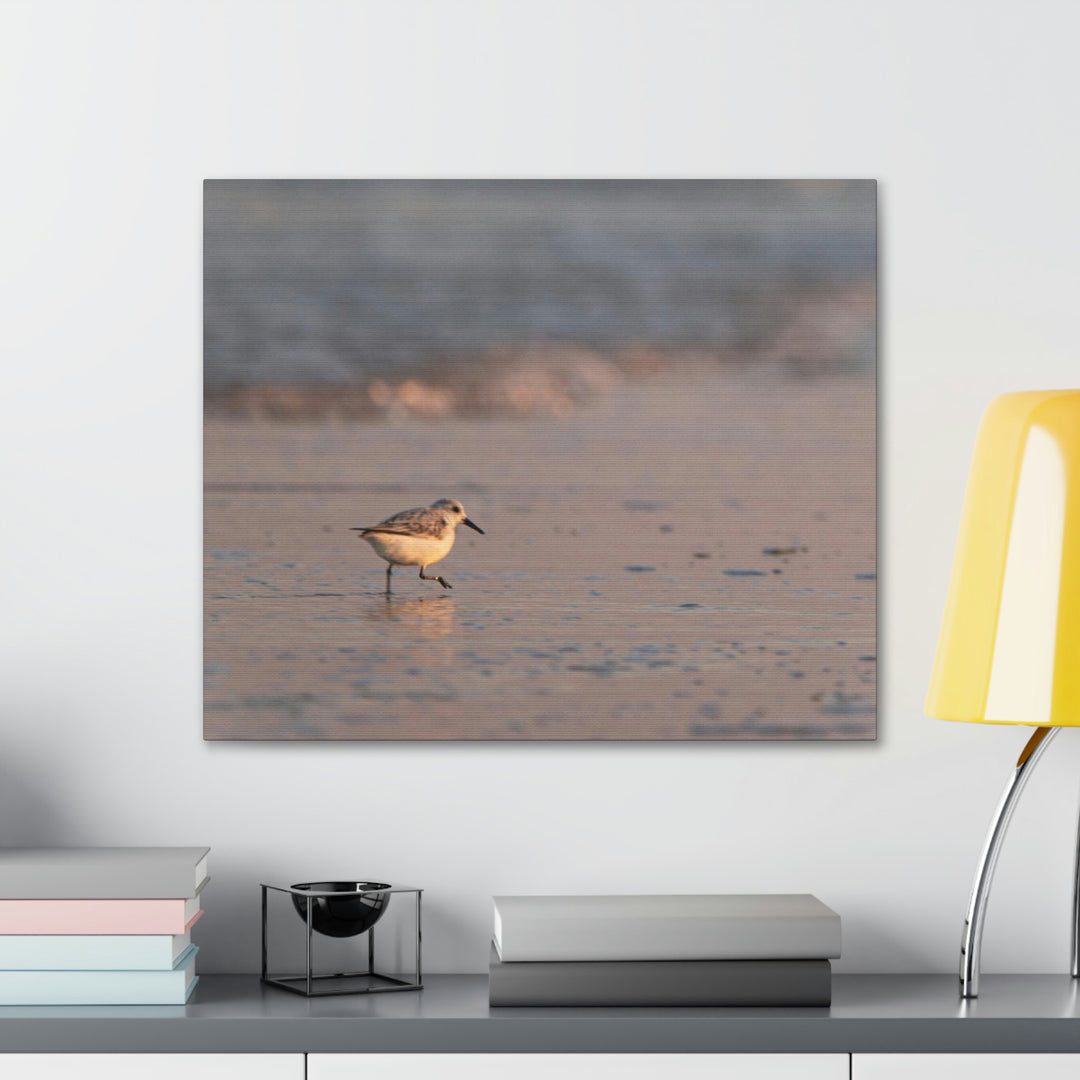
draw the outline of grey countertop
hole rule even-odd
[[[0,1050],[8,1052],[300,1052],[353,1053],[376,1052],[692,1052],[787,1053],[1080,1052],[1080,984],[1065,976],[982,976],[980,998],[967,1004],[959,1000],[955,975],[834,975],[832,1008],[760,1008],[489,1008],[484,975],[429,975],[423,991],[311,1000],[260,984],[256,975],[204,975],[189,1005],[174,1007],[0,1007]]]

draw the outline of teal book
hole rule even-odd
[[[197,946],[189,945],[170,969],[154,971],[111,971],[107,970],[85,971],[30,971],[0,970],[0,1006],[41,1005],[183,1005],[190,997],[198,981],[194,971]]]
[[[159,934],[97,935],[0,934],[0,972],[15,970],[60,971],[158,971],[172,969],[191,944],[191,934],[187,933],[173,935]]]

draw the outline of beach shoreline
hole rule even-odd
[[[205,737],[212,739],[778,740],[875,738],[876,710],[875,384],[873,378],[770,378],[713,371],[691,379],[616,385],[564,418],[396,417],[380,422],[280,421],[209,416],[205,424]],[[442,497],[459,498],[486,536],[460,530],[454,550],[437,568],[455,586],[451,593],[399,567],[389,599],[384,592],[385,564],[349,529]]]

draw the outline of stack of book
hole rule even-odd
[[[841,930],[839,916],[810,894],[765,895],[519,896],[495,898],[493,945],[488,975],[491,1006],[829,1006],[831,999],[831,959],[840,956]]]
[[[194,971],[197,947],[191,944],[191,928],[202,914],[200,894],[207,881],[207,848],[72,848],[34,849],[0,848],[0,1005],[183,1005],[198,982]]]

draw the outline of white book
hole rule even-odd
[[[183,899],[195,896],[208,881],[206,847],[88,847],[84,848],[0,848],[0,897],[7,899]]]
[[[143,935],[35,935],[0,935],[0,970],[114,970],[127,971],[150,970],[170,970],[192,942],[188,932],[174,935],[147,934]]]
[[[841,917],[810,894],[705,895],[507,896],[494,898],[494,943],[501,961],[529,961],[831,959],[841,956]]]

